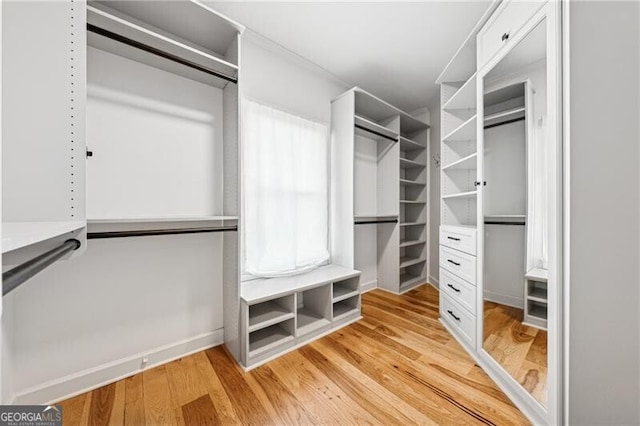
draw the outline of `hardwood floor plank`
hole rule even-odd
[[[211,426],[223,424],[217,414],[210,396],[206,394],[181,407],[185,424],[190,425]]]
[[[250,373],[256,381],[263,389],[271,403],[278,412],[279,417],[287,424],[312,424],[319,423],[319,419],[314,416],[306,410],[304,406],[299,402],[293,393],[280,381],[271,368],[265,365],[257,368]]]
[[[173,409],[172,396],[171,398],[169,383],[166,372],[165,365],[160,366],[143,372],[144,400],[145,418],[146,424],[161,425],[177,425],[177,420]]]
[[[205,351],[205,352],[216,374],[219,378],[226,392],[233,404],[240,419],[240,422],[244,424],[267,424],[272,422],[267,414],[265,409],[261,403],[257,400],[256,396],[246,381],[245,375],[221,346],[213,348]]]
[[[61,402],[60,405],[62,405],[63,423],[65,425],[75,426],[76,425],[81,425],[83,412],[89,395],[85,393],[72,398]]]
[[[240,424],[239,419],[235,409],[220,380],[216,374],[209,360],[204,352],[200,352],[193,355],[197,371],[207,389],[208,393],[212,400],[221,423],[226,425],[235,424]]]
[[[92,392],[92,397],[89,415],[89,425],[93,426],[108,425],[114,403],[116,384],[114,383],[94,390]]]
[[[145,424],[144,399],[143,378],[143,374],[137,374],[124,380],[125,386],[125,412],[124,423],[128,426],[133,426]]]
[[[125,381],[119,381],[114,384],[115,386],[115,393],[114,398],[113,407],[111,411],[111,415],[109,421],[109,425],[117,425],[121,426],[124,425],[125,407]]]
[[[417,413],[412,413],[414,417],[409,417],[402,411],[408,411],[411,407],[403,403],[398,399],[392,402],[401,406],[402,410],[395,405],[384,398],[388,398],[390,393],[381,387],[375,392],[371,392],[373,383],[363,387],[353,372],[348,373],[338,367],[336,363],[331,362],[328,358],[312,345],[308,345],[300,349],[301,354],[316,366],[320,370],[324,372],[327,376],[350,396],[357,404],[370,413],[382,424],[398,423],[405,424],[418,423],[425,424],[429,419]]]

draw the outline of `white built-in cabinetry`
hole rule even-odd
[[[363,290],[377,287],[396,293],[402,293],[427,282],[427,206],[428,148],[429,128],[428,124],[394,107],[356,86],[332,102],[332,163],[331,242],[334,261],[362,271],[361,284]]]

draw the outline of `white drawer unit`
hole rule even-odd
[[[476,307],[476,287],[442,268],[440,270],[440,289],[445,294],[468,310],[471,314],[475,315],[477,310]]]
[[[476,284],[476,257],[460,251],[440,245],[440,266],[450,272],[474,285]]]
[[[476,317],[468,312],[458,304],[443,293],[440,299],[440,316],[444,321],[458,331],[461,336],[466,340],[469,345],[474,346],[476,337]]]
[[[440,228],[440,244],[448,247],[453,248],[472,255],[476,255],[476,231],[475,227],[466,227],[460,226],[442,225]]]
[[[491,59],[501,48],[505,46],[518,30],[546,3],[546,0],[537,0],[533,1],[503,1],[487,23],[477,36],[477,63],[479,69]]]

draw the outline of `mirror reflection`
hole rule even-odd
[[[551,153],[546,132],[546,24],[544,20],[506,55],[484,79],[484,179],[483,196],[484,238],[483,293],[484,303],[483,348],[541,404],[547,405],[547,319],[548,233],[547,224],[549,219],[547,169],[548,157]]]

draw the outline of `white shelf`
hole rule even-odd
[[[147,46],[227,77],[234,80],[238,72],[238,66],[220,58],[221,55],[202,47],[196,48],[196,43],[190,43],[163,30],[138,20],[104,5],[95,4],[87,5],[87,20],[88,24]],[[227,84],[228,80],[177,62],[128,45],[96,33],[90,30],[87,34],[87,41],[90,46],[150,65],[190,79],[221,88]],[[229,25],[228,35],[234,37],[238,30]],[[199,14],[204,15],[208,13],[205,9],[201,9]],[[164,19],[163,23],[167,24],[171,20]],[[187,11],[183,7],[178,13]]]
[[[324,326],[330,324],[330,320],[327,319],[303,307],[298,309],[297,314],[297,335],[303,335],[323,327]]]
[[[426,186],[426,183],[413,181],[411,180],[404,179],[400,179],[400,184],[404,186]]]
[[[530,270],[525,274],[525,278],[535,281],[544,282],[546,283],[548,280],[548,270],[540,268],[534,268]]]
[[[447,195],[442,196],[441,198],[445,200],[448,199],[456,199],[471,198],[476,197],[477,193],[477,191],[467,191],[469,192],[465,192]]]
[[[79,230],[85,227],[85,223],[81,221],[70,221],[66,222],[2,222],[2,253],[5,253],[63,235]]]
[[[443,167],[442,166],[442,171],[457,170],[474,170],[477,166],[477,152],[472,154],[454,162]]]
[[[289,294],[320,286],[324,284],[340,281],[360,275],[360,272],[355,270],[336,265],[327,265],[306,273],[290,276],[274,278],[264,278],[248,281],[241,283],[241,297],[246,303],[253,304],[272,299]]]
[[[358,295],[359,289],[348,285],[348,283],[334,283],[333,287],[332,302],[335,303],[348,298]]]
[[[167,228],[180,229],[201,227],[234,226],[238,224],[238,216],[159,216],[157,217],[117,218],[95,219],[87,219],[87,227],[89,232],[110,232],[167,229]]]
[[[400,226],[422,226],[426,225],[426,222],[403,222],[405,223],[400,223]]]
[[[278,324],[265,328],[249,334],[249,356],[253,357],[258,355],[294,339],[293,335],[285,330]]]
[[[547,310],[546,306],[542,306],[541,304],[534,304],[532,308],[528,311],[528,316],[536,318],[542,320],[547,320]]]
[[[423,277],[407,273],[405,273],[400,275],[400,289],[402,290],[407,288],[421,283],[426,282],[426,279]]]
[[[426,148],[426,146],[419,144],[419,143],[405,137],[401,136],[399,138],[401,150],[405,151],[422,150]]]
[[[448,111],[464,109],[476,109],[476,103],[477,73],[474,73],[443,106],[442,109]]]
[[[354,314],[358,312],[357,303],[353,303],[351,299],[347,299],[340,301],[333,304],[333,321],[340,319],[342,317]]]
[[[427,260],[423,258],[414,258],[406,256],[400,258],[400,268],[402,268],[414,265],[425,262]]]
[[[426,204],[426,202],[425,201],[415,200],[400,200],[400,203],[403,204]]]
[[[485,116],[484,119],[484,125],[486,126],[499,123],[502,123],[506,121],[525,117],[525,107],[519,107]]]
[[[464,122],[459,126],[443,138],[443,142],[455,142],[475,140],[476,138],[476,123],[477,113]]]
[[[400,167],[405,169],[416,168],[424,168],[427,167],[423,164],[418,163],[414,161],[403,158],[400,158]]]
[[[422,239],[418,240],[411,240],[402,242],[401,240],[400,244],[400,248],[409,247],[414,245],[425,244],[426,242],[426,240]]]
[[[529,290],[529,291],[527,295],[527,299],[530,300],[536,301],[542,303],[547,303],[548,301],[547,294],[547,290],[539,287]]]
[[[398,133],[363,117],[355,115],[355,125],[363,127],[374,132],[396,140],[398,139]],[[356,133],[366,137],[377,139],[383,138],[379,136],[356,127]]]
[[[264,302],[260,304],[249,307],[249,332],[253,332],[284,321],[294,317],[294,313],[286,309],[274,302]]]

